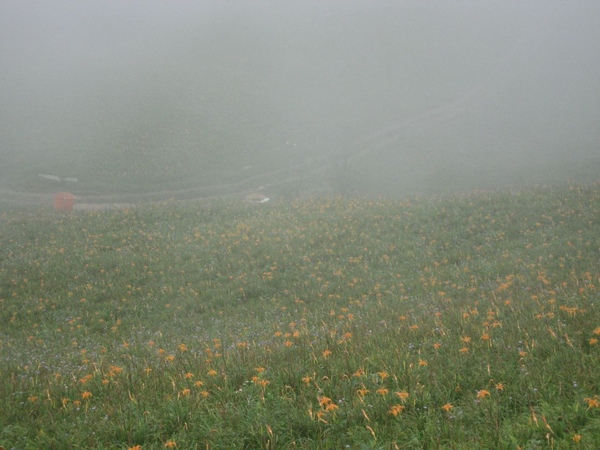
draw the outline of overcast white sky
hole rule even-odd
[[[236,127],[239,141],[250,149],[292,141],[309,154],[327,151],[346,152],[358,158],[394,142],[404,148],[424,146],[454,155],[460,149],[474,156],[478,151],[519,153],[529,148],[536,155],[590,147],[600,139],[600,2],[593,0],[564,1],[552,0],[361,1],[73,0],[0,0],[0,153],[69,152],[77,148],[106,146],[126,128],[133,133],[157,133],[158,123],[174,127],[178,122],[192,140],[207,139],[207,129],[215,130],[212,139],[232,139],[226,130]],[[404,138],[408,131],[420,127],[438,131],[438,138],[420,144]],[[172,137],[159,136],[164,145]]]

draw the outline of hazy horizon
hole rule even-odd
[[[535,181],[552,182],[562,168],[580,168],[593,177],[600,167],[600,3],[591,1],[568,3],[556,1],[458,1],[454,2],[366,1],[240,2],[230,1],[0,1],[0,187],[22,187],[39,172],[75,177],[95,188],[125,180],[131,186],[143,185],[145,190],[185,187],[226,183],[272,171],[354,187],[368,192],[403,193],[459,180],[469,186]]]

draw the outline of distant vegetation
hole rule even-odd
[[[127,209],[63,214],[40,208],[6,207],[0,211],[0,446],[17,449],[114,448],[124,449],[201,448],[213,449],[300,448],[351,449],[600,448],[600,255],[600,183],[397,200],[327,197],[254,205],[224,200],[150,205]]]

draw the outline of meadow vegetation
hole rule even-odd
[[[120,210],[62,213],[36,208],[6,208],[0,211],[0,446],[18,449],[162,449],[350,448],[355,449],[600,448],[600,183],[559,187],[481,192],[454,196],[403,199],[318,198],[253,206],[234,201],[173,202]]]

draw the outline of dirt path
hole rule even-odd
[[[234,183],[228,183],[191,188],[167,190],[152,192],[112,194],[88,194],[76,195],[74,210],[101,210],[133,207],[137,205],[174,200],[178,201],[226,198],[242,198],[251,193],[275,189],[283,185],[289,184],[328,170],[332,166],[329,155],[324,155],[293,166],[261,173]],[[24,205],[48,207],[52,208],[55,192],[22,192],[0,189],[0,204],[11,205]]]
[[[515,69],[515,65],[522,65],[530,53],[535,50],[542,40],[544,33],[553,19],[553,15],[547,15],[537,25],[518,39],[513,48],[500,59],[488,77],[453,101],[412,117],[406,118],[379,129],[355,142],[344,155],[337,155],[349,162],[359,163],[360,159],[375,154],[383,148],[400,139],[409,128],[418,124],[429,127],[462,114],[476,103],[495,85],[503,82]],[[93,194],[77,195],[75,210],[96,210],[131,207],[135,205],[172,200],[190,200],[224,198],[242,198],[249,193],[291,184],[325,172],[334,168],[340,164],[333,155],[326,153],[293,166],[261,173],[233,183],[222,184],[184,189],[140,193],[112,194]],[[0,204],[52,206],[54,193],[50,192],[28,193],[0,189]]]

